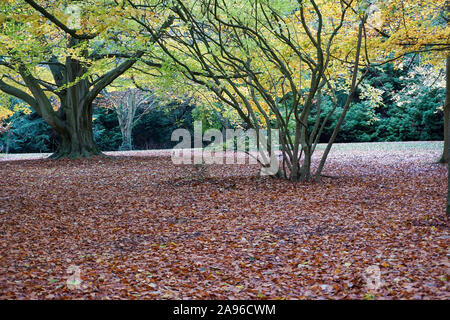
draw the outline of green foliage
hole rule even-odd
[[[361,89],[346,117],[345,121],[335,142],[357,142],[406,141],[443,140],[443,117],[442,106],[445,99],[445,89],[441,87],[430,85],[429,81],[435,81],[432,77],[426,77],[419,72],[414,71],[415,65],[411,64],[410,68],[404,70],[394,69],[392,65],[387,65],[381,69],[372,71],[365,84],[382,92],[381,97],[370,98]],[[334,115],[324,131],[321,142],[326,142],[330,135],[338,118]],[[327,99],[323,104],[323,111],[321,115],[323,118],[330,108],[330,104]],[[339,100],[344,98],[338,95]],[[339,109],[335,113],[340,114]]]
[[[118,150],[122,142],[122,137],[118,121],[117,116],[114,110],[110,109],[100,108],[94,108],[94,116],[93,127],[94,139],[99,148],[104,151],[108,150],[113,151]]]
[[[169,108],[170,112],[163,110],[154,110],[142,117],[138,122],[133,130],[134,149],[139,150],[169,148],[177,143],[171,141],[171,135],[174,130],[182,127],[193,131],[193,120],[191,114],[193,106],[189,105],[180,105],[172,104]],[[6,152],[8,144],[10,153],[55,152],[58,141],[52,129],[35,113],[27,115],[22,111],[18,111],[8,120],[13,123],[11,130],[0,135],[0,152]],[[93,129],[95,141],[102,151],[114,151],[118,150],[122,142],[122,138],[116,114],[114,110],[102,108],[94,108],[94,114]]]
[[[386,141],[443,140],[443,112],[439,109],[442,105],[445,94],[443,89],[438,90],[436,89],[428,92],[416,100],[406,103],[401,107],[392,108],[387,111],[387,116],[380,119],[374,135],[379,139],[375,141]],[[426,87],[421,89],[427,91]]]
[[[5,153],[7,150],[11,153],[29,153],[52,152],[55,150],[56,140],[52,134],[52,129],[46,124],[44,120],[35,113],[29,114],[24,114],[22,110],[16,113],[8,120],[12,122],[12,126],[10,130],[0,136],[0,147]]]
[[[222,104],[216,103],[212,106],[207,104],[199,105],[194,108],[192,112],[192,116],[195,121],[201,121],[202,125],[202,131],[204,132],[209,129],[216,129],[221,130],[225,128],[229,128],[231,126],[230,121],[224,114],[224,110]]]
[[[374,134],[377,123],[374,119],[374,115],[372,111],[366,103],[355,103],[351,108],[342,127],[339,135],[338,142],[365,142],[374,141]]]

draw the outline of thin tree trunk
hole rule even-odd
[[[300,178],[299,176],[300,181],[309,181],[311,178],[311,155],[312,155],[310,146],[304,148],[304,157],[303,164],[301,169],[301,173]]]
[[[11,132],[10,130],[12,129],[8,130],[6,142],[6,154],[9,154],[10,144],[10,138]]]
[[[131,127],[127,127],[122,129],[122,143],[119,149],[119,150],[124,151],[132,150],[132,132]]]
[[[444,146],[442,155],[440,160],[438,161],[441,163],[449,163],[449,158],[450,154],[449,147],[449,137],[450,115],[450,85],[449,81],[450,69],[450,55],[448,55],[446,61],[446,75],[447,79],[446,82],[446,97],[444,105]]]
[[[127,91],[115,109],[117,116],[122,136],[122,143],[118,150],[125,151],[132,150],[132,130],[136,120],[135,117],[138,103],[136,102],[137,97],[135,92],[128,90]]]

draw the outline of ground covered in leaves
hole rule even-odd
[[[369,144],[347,145],[333,150],[324,173],[338,178],[325,178],[319,183],[294,183],[257,176],[258,167],[247,165],[210,166],[205,169],[172,164],[170,157],[162,153],[143,152],[113,157],[71,161],[65,160],[52,161],[43,159],[12,161],[4,156],[0,162],[0,298],[32,299],[36,298],[135,299],[313,299],[321,298],[354,299],[449,299],[449,223],[444,217],[447,168],[434,163],[441,150],[436,143],[406,144]],[[366,269],[380,268],[381,287],[377,290],[368,290]],[[81,283],[71,283],[76,272],[80,270]]]

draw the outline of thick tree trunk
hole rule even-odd
[[[444,107],[444,143],[443,152],[441,157],[439,161],[441,163],[448,163],[449,161],[449,150],[448,152],[449,144],[449,130],[448,125],[449,127],[450,110],[448,108]]]
[[[449,163],[450,152],[449,149],[449,137],[450,115],[450,81],[449,77],[450,73],[450,54],[446,60],[446,97],[444,105],[444,144],[443,153],[439,162],[442,163]]]
[[[64,128],[53,128],[61,135],[61,142],[57,150],[51,157],[56,159],[66,157],[72,159],[83,157],[88,157],[102,154],[96,145],[94,140],[92,124],[92,102],[87,98],[89,94],[89,81],[81,77],[87,72],[86,66],[78,60],[67,56],[65,66],[65,72],[64,77],[66,82],[73,83],[66,89],[61,101],[61,109],[60,116],[64,124]],[[72,38],[69,43],[69,48],[79,44],[80,41]],[[85,52],[86,57],[88,52]]]
[[[66,121],[67,125],[64,130],[59,132],[61,140],[56,152],[50,157],[54,159],[64,158],[66,157],[72,159],[83,157],[88,157],[96,155],[102,155],[94,140],[92,125],[92,105],[84,106],[75,105],[71,106],[70,105],[65,107],[66,115]]]
[[[55,153],[50,157],[55,158],[67,157],[72,158],[85,157],[102,154],[94,142],[92,126],[92,103],[99,93],[135,64],[137,60],[143,56],[145,52],[141,50],[132,55],[121,55],[127,59],[111,70],[101,75],[96,80],[91,80],[88,72],[91,60],[96,61],[117,55],[111,51],[111,56],[95,52],[89,55],[89,42],[98,36],[94,34],[79,34],[65,25],[43,7],[32,1],[26,1],[52,23],[65,32],[68,38],[67,48],[76,48],[77,55],[67,55],[64,63],[60,62],[58,58],[52,55],[49,60],[48,67],[55,83],[35,77],[26,64],[22,60],[22,55],[10,56],[11,63],[1,61],[4,65],[18,72],[30,93],[0,79],[0,90],[24,101],[49,125],[56,131],[61,138],[61,142]],[[171,15],[152,35],[151,42],[155,43],[164,33],[165,29],[169,28],[175,18]],[[45,91],[50,91],[57,95],[61,104],[60,108],[56,111]]]
[[[55,153],[49,157],[53,159],[67,158],[74,159],[82,157],[89,157],[102,154],[100,150],[97,146],[93,138],[93,134],[92,129],[86,128],[84,127],[77,130],[68,129],[68,133],[61,134],[61,141]]]
[[[447,193],[446,210],[446,215],[448,219],[450,216],[450,174],[448,174],[448,186],[447,184],[448,189]]]
[[[132,150],[132,134],[131,129],[130,129],[127,128],[122,131],[122,143],[120,147],[119,146],[119,150],[123,151],[127,151]]]

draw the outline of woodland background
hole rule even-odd
[[[363,84],[372,89],[373,96],[365,96],[360,89],[335,142],[427,141],[433,140],[442,141],[444,124],[443,105],[445,98],[445,75],[441,72],[434,72],[418,65],[419,57],[415,57],[404,64],[403,69],[395,69],[391,63],[371,73]],[[172,148],[176,143],[171,141],[171,133],[178,128],[193,130],[193,121],[202,121],[203,129],[216,128],[214,129],[239,128],[221,113],[207,104],[183,103],[176,100],[157,107],[142,115],[146,111],[141,109],[137,110],[137,116],[142,116],[133,129],[133,149],[140,150]],[[12,123],[10,131],[0,134],[0,148],[11,153],[46,153],[55,151],[58,140],[50,127],[34,112],[24,114],[23,110],[17,110],[8,120]],[[101,105],[94,106],[94,134],[96,142],[103,151],[119,151],[122,141],[121,133],[115,110]],[[336,112],[327,124],[320,142],[327,142],[336,124],[339,112]],[[330,101],[325,100],[321,117],[325,117],[331,107]],[[9,97],[9,108],[13,110],[20,102],[17,98]],[[346,94],[342,93],[338,99],[345,100]],[[310,120],[313,124],[315,120],[313,116]]]

